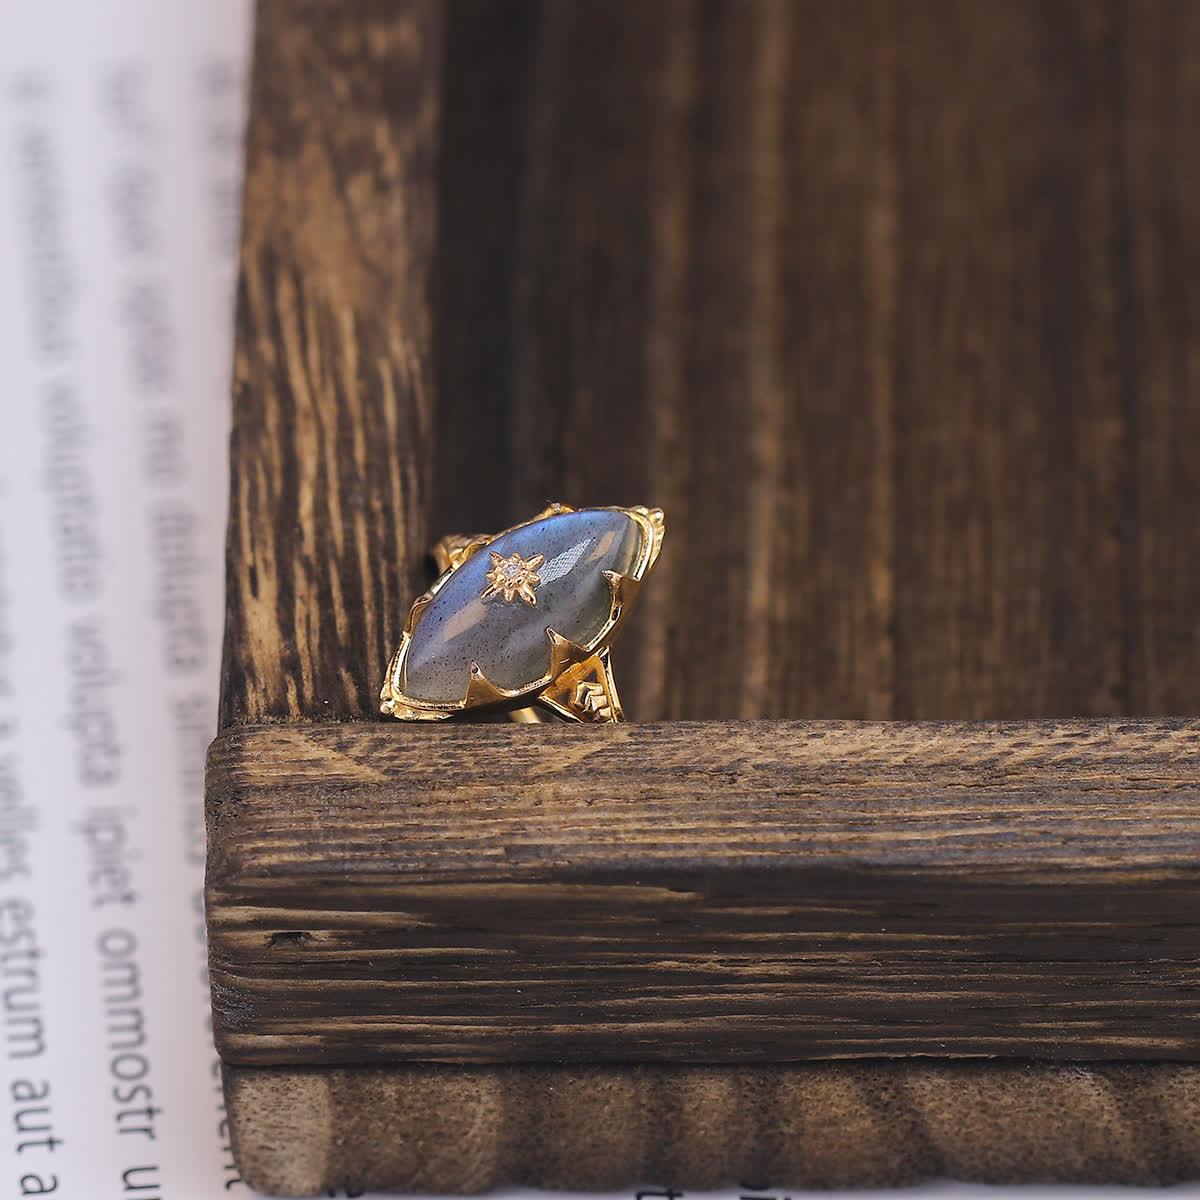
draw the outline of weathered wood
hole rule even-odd
[[[1195,1066],[914,1059],[749,1067],[423,1067],[235,1070],[229,1096],[247,1146],[254,1146],[254,1182],[269,1181],[285,1195],[319,1195],[333,1178],[352,1192],[385,1189],[424,1195],[451,1190],[458,1194],[515,1185],[612,1193],[651,1181],[707,1189],[729,1186],[751,1196],[773,1181],[777,1188],[863,1188],[910,1185],[935,1175],[982,1181],[1166,1185],[1200,1175],[1195,1115],[1200,1109],[1200,1071]]]
[[[1111,716],[1200,712],[1200,563],[1195,528],[1200,406],[1195,399],[1197,212],[1192,122],[1200,97],[1200,9],[1175,2],[943,4],[538,0],[450,0],[444,137],[435,145],[438,5],[357,0],[331,5],[261,0],[251,119],[241,305],[223,724],[367,717],[430,533],[503,526],[549,500],[662,504],[672,524],[663,557],[617,652],[623,695],[634,718]],[[911,1061],[728,1068],[227,1067],[230,1122],[243,1173],[263,1190],[310,1192],[341,1185],[459,1191],[515,1182],[618,1188],[636,1177],[698,1187],[739,1182],[865,1186],[948,1172],[965,1178],[1167,1182],[1200,1174],[1200,1089],[1195,1066],[940,1065]],[[426,297],[436,150],[441,188],[436,321]],[[431,405],[429,327],[438,339],[438,405]]]
[[[430,317],[427,302],[434,232],[433,196],[440,20],[434,0],[357,0],[352,21],[339,7],[316,0],[263,3],[257,29],[252,109],[271,118],[250,123],[238,297],[221,725],[307,716],[340,721],[376,715],[380,668],[394,649],[409,601],[421,588],[422,559],[427,548],[431,458]]]
[[[361,724],[233,729],[214,744],[208,773],[214,849],[209,873],[211,969],[218,1046],[227,1061],[250,1064],[415,1061],[763,1061],[928,1054],[1068,1058],[1200,1057],[1200,721],[933,724],[788,722],[688,723],[601,728],[452,725],[423,731],[417,750],[403,731]]]

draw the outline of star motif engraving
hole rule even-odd
[[[530,605],[536,605],[536,596],[534,590],[541,581],[536,569],[546,561],[541,553],[524,560],[518,552],[506,558],[494,551],[489,553],[492,565],[486,576],[489,584],[480,597],[485,600],[500,593],[509,604],[517,597]]]

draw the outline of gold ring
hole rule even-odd
[[[577,721],[608,722],[624,720],[609,661],[609,647],[660,551],[665,526],[662,510],[643,507],[571,508],[555,503],[530,520],[493,535],[444,537],[432,551],[442,573],[429,590],[414,600],[380,694],[380,712],[402,720],[440,720],[468,710],[486,708],[519,710],[518,719],[539,719],[530,707],[536,705]]]

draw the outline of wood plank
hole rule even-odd
[[[1159,714],[1196,712],[1200,707],[1200,534],[1190,516],[1200,505],[1200,356],[1196,351],[1200,327],[1200,305],[1193,284],[1200,269],[1200,224],[1195,215],[1200,179],[1200,158],[1192,152],[1193,138],[1180,139],[1177,129],[1200,105],[1200,59],[1179,48],[1200,46],[1200,11],[1192,4],[1157,4],[1146,7],[1130,2],[1122,6],[1117,34],[1129,48],[1119,83],[1125,103],[1119,127],[1124,163],[1119,199],[1129,213],[1123,247],[1129,267],[1122,314],[1127,344],[1121,384],[1128,425],[1126,450],[1130,468],[1123,588],[1128,621],[1124,641],[1132,676],[1131,711]]]
[[[513,422],[518,390],[514,377],[520,342],[513,282],[518,266],[514,237],[524,185],[525,138],[531,100],[531,80],[539,5],[536,0],[455,0],[442,6],[446,25],[444,74],[449,83],[441,89],[441,145],[471,148],[469,153],[447,152],[440,160],[437,183],[437,238],[431,299],[436,400],[430,511],[437,522],[435,538],[449,532],[499,530],[526,518],[546,503],[541,494],[528,510],[513,493],[512,462],[517,456]],[[470,79],[471,87],[457,86],[460,79]]]
[[[905,25],[900,53],[904,102],[897,120],[898,156],[906,182],[898,219],[900,312],[896,346],[897,675],[895,713],[914,718],[1059,716],[1127,712],[1129,680],[1123,656],[1122,539],[1131,533],[1117,306],[1117,155],[1113,107],[1120,93],[1112,76],[1118,62],[1102,6],[1086,5],[968,4]]]
[[[342,720],[376,714],[380,672],[398,639],[407,606],[423,586],[431,464],[430,318],[427,303],[434,230],[433,162],[437,122],[439,28],[437,6],[427,0],[358,0],[353,19],[321,0],[264,0],[259,12],[245,191],[238,305],[221,725],[305,715]]]
[[[214,848],[209,877],[211,971],[219,1049],[228,1061],[247,1063],[438,1061],[776,1061],[931,1053],[1059,1058],[1200,1058],[1200,925],[1190,919],[1200,887],[1200,721],[975,723],[704,722],[601,728],[448,725],[410,736],[364,724],[240,727],[214,743],[208,776]]]

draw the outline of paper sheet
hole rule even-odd
[[[0,352],[4,406],[0,438],[0,1110],[0,1196],[198,1200],[245,1193],[229,1154],[208,1014],[202,905],[202,754],[214,728],[219,658],[233,278],[250,11],[249,0],[58,2],[6,7],[0,44]],[[941,1183],[923,1194],[999,1197],[998,1192]],[[1067,1192],[1099,1197],[1101,1189],[1033,1189],[1021,1197]]]
[[[4,1062],[0,1195],[216,1197],[236,1178],[224,1141],[218,1080],[209,1040],[200,891],[203,857],[201,754],[213,731],[221,630],[221,578],[231,305],[249,10],[243,0],[207,0],[202,6],[138,3],[8,5],[0,48],[3,164],[0,168],[0,340],[4,395],[0,525],[0,1009]]]

